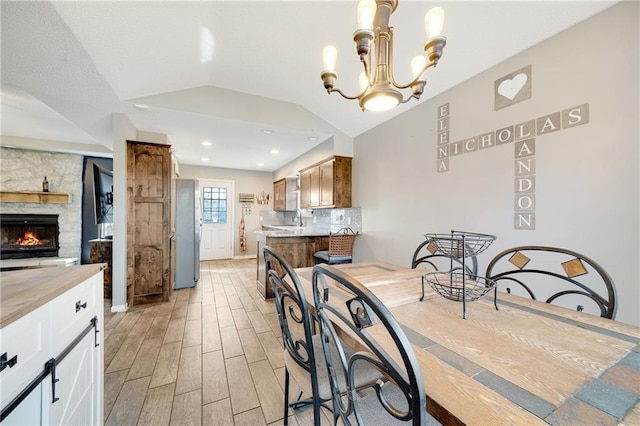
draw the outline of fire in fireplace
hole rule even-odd
[[[58,241],[59,235],[58,215],[32,214],[0,214],[0,259],[13,259],[39,257],[58,257],[59,247]]]

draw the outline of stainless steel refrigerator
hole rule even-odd
[[[200,246],[202,227],[199,184],[197,180],[187,179],[176,179],[175,214],[175,249],[176,253],[175,274],[175,289],[193,287],[197,284],[200,274]]]

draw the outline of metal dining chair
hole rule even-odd
[[[285,367],[284,412],[284,424],[288,425],[288,412],[290,407],[294,410],[306,405],[313,405],[314,425],[320,425],[320,410],[323,405],[330,410],[331,406],[324,403],[331,399],[331,389],[329,385],[325,361],[319,334],[315,333],[316,327],[313,313],[308,304],[299,277],[282,255],[269,246],[265,246],[263,252],[266,264],[267,275],[274,297],[283,339]],[[303,388],[303,392],[298,395],[296,401],[290,404],[289,399],[290,375]],[[380,377],[374,372],[370,372],[359,379],[359,384],[365,386],[375,382]],[[346,348],[349,353],[353,353],[353,349]],[[302,394],[306,394],[306,398],[301,400]]]
[[[583,254],[563,248],[531,245],[509,248],[496,255],[488,264],[485,276],[497,282],[496,289],[501,285],[509,293],[517,294],[537,300],[536,294],[547,303],[553,303],[569,307],[576,306],[577,311],[597,312],[601,317],[614,319],[616,314],[617,292],[613,281],[607,272],[597,263]]]
[[[426,412],[426,399],[420,367],[411,345],[402,329],[390,312],[374,294],[356,280],[335,267],[321,264],[314,266],[312,284],[323,349],[332,391],[334,425],[340,420],[343,424],[372,425],[405,424],[409,422],[414,425],[440,424]],[[363,373],[373,370],[383,377],[365,391],[356,391],[357,378]],[[345,349],[343,336],[348,336],[357,352],[349,354]],[[368,331],[375,328],[378,339],[383,336],[379,342]],[[346,380],[347,390],[342,390],[340,384]]]
[[[314,253],[314,257],[317,263],[326,263],[330,264],[351,263],[352,261],[352,257],[353,247],[357,233],[347,226],[329,235],[329,249],[320,251]]]

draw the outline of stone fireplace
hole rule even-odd
[[[4,226],[4,216],[8,214],[24,217],[49,215],[57,217],[58,227],[58,234],[54,243],[58,248],[58,253],[48,256],[66,258],[80,258],[81,250],[82,210],[82,200],[83,186],[82,181],[83,155],[0,147],[0,191],[6,192],[21,191],[27,191],[38,192],[42,190],[42,180],[46,175],[50,185],[50,193],[40,199],[31,201],[20,201],[0,202],[0,210],[2,214]],[[64,201],[57,199],[56,194],[65,194]],[[4,241],[5,234],[4,229],[1,235]],[[2,259],[5,259],[3,249]]]
[[[57,257],[59,250],[59,234],[58,215],[38,214],[0,214],[0,259],[18,259],[42,257]]]

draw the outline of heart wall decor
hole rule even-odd
[[[521,73],[516,75],[513,79],[507,79],[503,81],[498,87],[498,93],[503,96],[509,99],[509,100],[513,100],[515,96],[519,93],[526,83],[528,79],[526,74]]]
[[[494,110],[499,110],[530,98],[532,93],[532,77],[531,64],[521,69],[500,78],[494,82]]]

